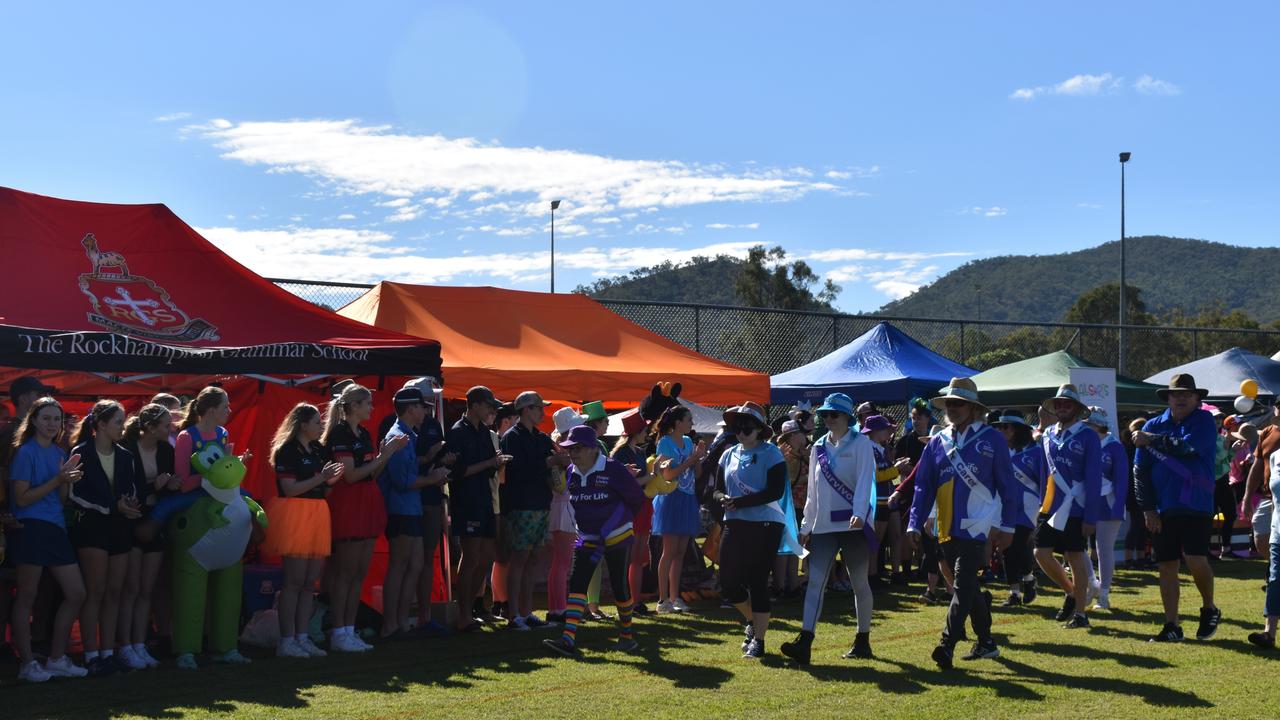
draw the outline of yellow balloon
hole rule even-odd
[[[1240,393],[1244,396],[1255,400],[1259,390],[1257,382],[1252,379],[1245,379],[1240,386]]]

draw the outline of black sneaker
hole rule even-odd
[[[1197,640],[1207,640],[1211,638],[1216,634],[1219,623],[1221,619],[1221,610],[1213,606],[1213,608],[1202,608],[1200,612],[1200,620],[1196,635]]]
[[[811,657],[811,644],[814,637],[812,633],[806,631],[802,631],[794,641],[781,643],[780,650],[783,655],[791,659],[801,665],[805,665],[809,664]]]
[[[569,642],[562,637],[552,639],[544,639],[543,644],[553,651],[565,657],[573,658],[577,658],[580,654],[577,648],[573,643]]]
[[[963,660],[969,661],[981,659],[994,659],[1000,657],[1000,650],[992,638],[978,641],[966,655],[962,656]]]
[[[634,617],[644,617],[652,615],[654,613],[647,606],[641,603],[637,603],[633,608],[632,613]]]
[[[85,666],[88,671],[89,676],[96,676],[109,675],[118,672],[118,668],[116,664],[111,662],[111,658],[98,656],[88,661]]]
[[[1034,577],[1030,580],[1026,580],[1022,581],[1023,597],[1024,604],[1029,604],[1033,602],[1037,595],[1037,582]]]
[[[1149,642],[1168,643],[1180,642],[1184,640],[1184,635],[1181,626],[1171,623],[1166,623],[1160,632],[1149,639]]]
[[[932,590],[926,590],[920,597],[920,599],[929,604],[936,604],[940,601],[938,595]]]
[[[753,624],[749,623],[745,625],[743,641],[741,648],[744,653],[747,651],[750,645],[755,639]]]
[[[1073,595],[1068,595],[1065,599],[1062,607],[1054,618],[1059,621],[1066,621],[1074,616],[1076,608],[1076,602]]]
[[[744,649],[742,657],[749,659],[760,659],[765,655],[765,651],[763,641],[758,639],[753,638]]]
[[[953,666],[953,649],[949,646],[945,644],[940,644],[931,652],[931,657],[940,669],[945,670],[950,670]]]
[[[850,650],[841,656],[845,659],[870,659],[874,658],[869,641],[869,632],[865,633],[857,633],[854,643]]]
[[[546,614],[546,622],[549,623],[563,624],[565,620],[565,617],[563,613],[552,613],[550,612]]]
[[[1258,647],[1266,649],[1275,649],[1275,637],[1264,632],[1256,632],[1248,635],[1248,641]]]
[[[1021,595],[1017,593],[1011,593],[1009,597],[1000,605],[1003,607],[1017,607],[1023,605],[1023,601]]]
[[[1086,615],[1082,613],[1075,613],[1069,622],[1064,623],[1064,628],[1069,629],[1074,629],[1087,628],[1091,627],[1090,623]]]

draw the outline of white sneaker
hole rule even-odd
[[[1087,590],[1084,605],[1087,609],[1092,601],[1100,596],[1102,591],[1100,582],[1095,582],[1090,584]]]
[[[668,614],[677,612],[673,603],[669,601],[660,601],[656,607],[656,612],[659,614]]]
[[[369,651],[374,649],[374,645],[370,644],[365,641],[357,634],[354,634],[347,636],[354,641],[355,645],[360,648],[361,651]]]
[[[317,646],[316,646],[309,636],[304,635],[302,639],[300,640],[295,639],[300,647],[308,653],[312,657],[323,657],[327,656],[327,652]]]
[[[347,653],[360,653],[366,651],[362,644],[353,635],[339,634],[330,636],[329,647],[330,651]]]
[[[682,598],[677,598],[672,604],[675,611],[678,612],[690,612],[690,607],[684,602]]]
[[[146,662],[136,654],[136,653],[130,646],[124,646],[118,652],[120,660],[128,667],[133,670],[139,670],[147,668]]]
[[[53,676],[40,666],[40,664],[33,660],[22,666],[17,677],[20,682],[35,683],[47,682]]]
[[[311,658],[310,653],[300,646],[297,640],[293,638],[285,638],[278,642],[276,655],[277,657],[300,658]]]
[[[50,677],[65,677],[76,678],[85,677],[88,673],[88,669],[75,665],[65,653],[62,657],[57,660],[47,660],[42,668]]]
[[[134,651],[137,656],[145,663],[148,668],[154,668],[159,667],[160,662],[151,655],[144,645],[142,648]]]
[[[1109,596],[1109,592],[1105,591],[1100,592],[1100,593],[1094,608],[1098,610],[1110,610]]]

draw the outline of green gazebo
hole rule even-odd
[[[992,408],[1011,406],[1018,407],[1037,406],[1056,391],[1059,386],[1070,381],[1070,368],[1099,367],[1066,351],[1058,351],[989,369],[972,377],[977,386],[982,402]],[[1164,406],[1154,391],[1160,386],[1116,375],[1117,409],[1122,412],[1154,409]]]

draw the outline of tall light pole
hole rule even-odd
[[[555,276],[554,253],[555,249],[554,240],[554,216],[555,210],[559,208],[561,200],[554,200],[550,202],[551,214],[551,247],[550,280],[550,293],[555,294]]]
[[[1127,286],[1126,277],[1125,184],[1125,164],[1130,160],[1131,152],[1122,152],[1118,154],[1121,167],[1121,206],[1120,227],[1121,231],[1120,246],[1120,281],[1119,304],[1118,353],[1117,372],[1123,375],[1125,364],[1125,339],[1126,309],[1126,292]]]

